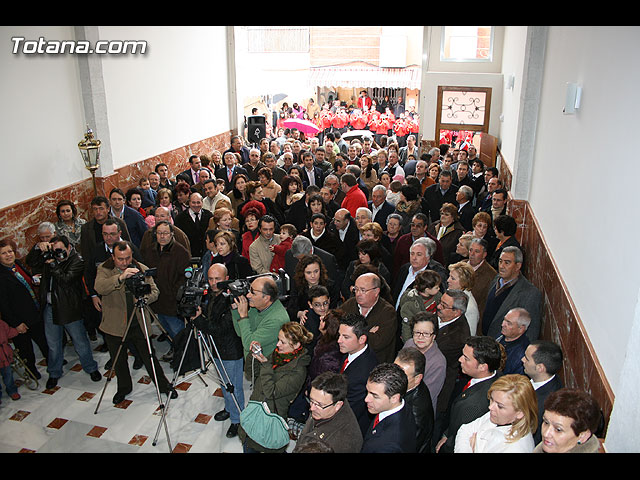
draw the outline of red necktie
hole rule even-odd
[[[470,379],[464,387],[463,390],[464,392],[468,387],[469,389],[470,383],[471,385],[471,380]]]
[[[340,371],[340,373],[343,373],[345,370],[348,363],[348,358],[346,358],[344,362]]]
[[[375,418],[373,424],[373,428],[375,428],[379,422],[379,413]]]

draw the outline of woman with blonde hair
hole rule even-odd
[[[534,449],[533,434],[537,428],[537,418],[538,414],[536,394],[530,381],[526,376],[517,374],[503,375],[495,380],[488,391],[489,405],[489,411],[477,419],[459,428],[456,438],[454,453],[532,453]]]
[[[468,296],[468,303],[465,315],[468,321],[471,335],[476,335],[477,327],[479,322],[480,314],[477,302],[471,290],[473,289],[475,278],[475,272],[469,263],[462,261],[448,266],[449,272],[447,283],[448,289],[461,290]]]

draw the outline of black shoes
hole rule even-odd
[[[54,378],[50,377],[49,378],[46,383],[46,389],[52,389],[56,387],[58,382],[58,378]]]
[[[131,391],[126,391],[128,392],[116,392],[116,393],[113,398],[113,404],[115,405],[119,404],[124,401],[126,397]]]
[[[178,394],[175,388],[171,387],[168,391],[162,391],[161,389],[160,393],[168,395],[171,399],[175,399],[178,398]]]
[[[214,415],[214,420],[219,421],[223,421],[227,420],[230,416],[230,413],[225,410],[222,410]]]
[[[228,438],[232,438],[236,436],[237,436],[239,425],[238,423],[232,423],[226,433],[226,437]]]
[[[98,370],[95,371],[90,374],[91,381],[98,382],[102,379],[102,376]]]

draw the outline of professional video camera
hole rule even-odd
[[[206,297],[208,289],[208,280],[206,274],[200,265],[200,257],[192,257],[190,266],[186,268],[184,274],[187,280],[180,288],[177,295],[178,309],[178,315],[184,318],[190,318],[196,315],[198,307],[202,305],[204,296]]]
[[[278,274],[272,273],[266,273],[252,276],[242,279],[230,280],[222,282],[218,282],[217,287],[222,290],[224,295],[233,299],[246,295],[250,290],[252,281],[260,277],[271,276],[275,281],[279,291],[278,299],[284,300],[288,297],[290,289],[290,278],[283,269],[279,269]]]
[[[130,277],[125,280],[125,288],[132,293],[135,298],[141,298],[151,293],[151,285],[145,282],[145,277],[155,277],[157,270],[156,268],[150,268],[145,271],[141,271]],[[137,266],[131,263],[130,268],[137,268]]]
[[[53,260],[57,262],[63,262],[67,257],[67,250],[60,248],[55,249],[47,249],[42,252],[42,257],[45,262],[49,260]]]

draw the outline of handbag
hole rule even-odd
[[[290,440],[287,423],[284,419],[275,413],[271,413],[266,403],[253,400],[250,400],[240,414],[240,423],[248,437],[259,444],[264,448],[276,450],[287,446]]]

